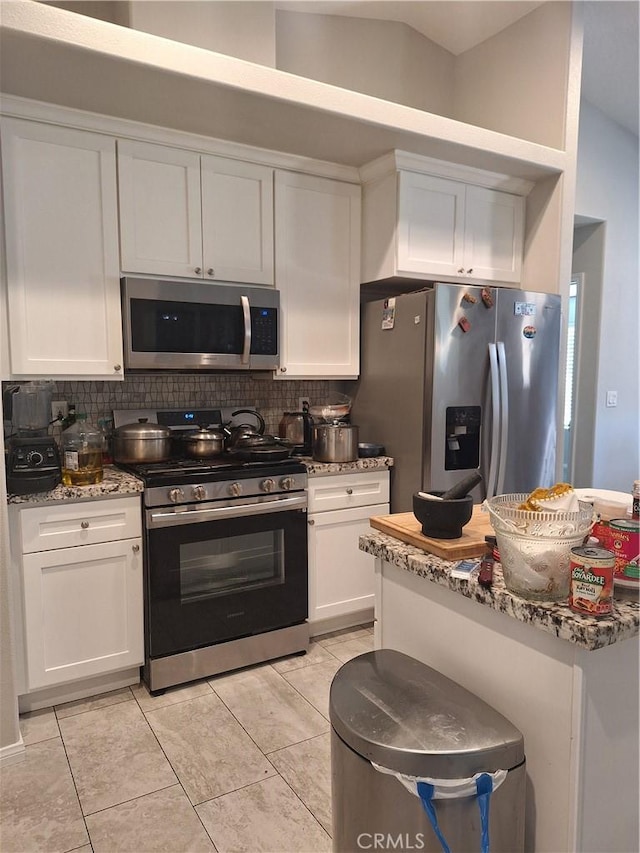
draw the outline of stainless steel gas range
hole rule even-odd
[[[307,477],[304,465],[290,458],[275,462],[242,462],[228,454],[203,460],[184,458],[178,450],[172,458],[162,462],[119,465],[144,481],[143,506],[145,601],[145,664],[142,675],[153,694],[171,686],[308,649],[307,506]],[[146,416],[151,422],[189,424],[189,410],[144,412],[113,411],[115,427]],[[208,410],[211,425],[220,419],[220,410]]]

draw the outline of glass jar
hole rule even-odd
[[[90,485],[100,483],[103,478],[103,435],[98,429],[87,422],[85,414],[77,414],[75,423],[62,434],[62,481],[64,485],[71,486]]]

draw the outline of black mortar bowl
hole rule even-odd
[[[422,532],[426,537],[441,539],[456,539],[462,537],[462,528],[471,520],[473,509],[473,498],[470,494],[462,498],[447,500],[433,500],[413,494],[413,513],[422,526]],[[439,491],[428,492],[439,497],[445,492]]]

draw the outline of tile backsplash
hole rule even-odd
[[[205,407],[251,406],[257,408],[265,419],[267,432],[276,434],[283,411],[297,411],[299,397],[307,397],[312,404],[328,401],[333,393],[343,391],[344,383],[326,380],[300,381],[274,380],[270,374],[174,374],[170,375],[144,375],[128,376],[123,382],[95,381],[55,381],[54,399],[64,400],[75,405],[78,412],[86,412],[89,421],[95,424],[114,409]]]

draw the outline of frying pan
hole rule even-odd
[[[270,462],[283,460],[289,457],[292,451],[292,447],[285,447],[274,445],[269,446],[255,447],[237,447],[229,451],[229,454],[244,461],[263,462]]]

